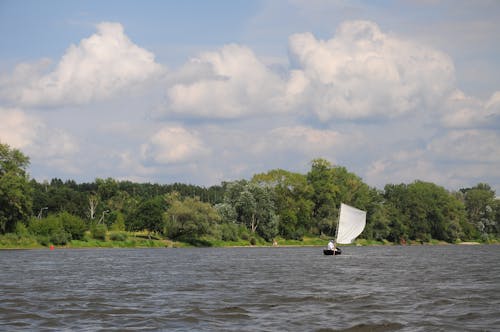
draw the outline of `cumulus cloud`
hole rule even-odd
[[[389,183],[408,183],[418,179],[448,186],[456,189],[477,184],[479,182],[490,182],[500,175],[499,167],[500,161],[500,134],[494,130],[466,129],[468,130],[451,130],[432,140],[423,148],[411,150],[403,150],[392,153],[385,157],[372,161],[366,172],[366,178],[369,183],[380,186]]]
[[[425,150],[421,149],[408,151],[398,151],[386,157],[375,160],[370,164],[366,173],[366,179],[368,183],[381,187],[387,184],[410,183],[416,180],[422,180],[437,183],[441,183],[445,182],[450,183],[449,178],[450,172],[440,172],[432,161],[428,157]]]
[[[253,149],[254,151],[263,152],[270,155],[295,153],[305,154],[312,157],[326,154],[337,146],[339,146],[347,139],[341,134],[332,130],[321,130],[303,126],[293,126],[291,127],[280,127],[272,129],[267,133],[261,136],[260,140],[257,140],[257,144]]]
[[[8,109],[0,108],[0,117],[3,121],[0,121],[0,141],[8,144],[14,148],[23,149],[29,146],[33,142],[36,137],[37,128],[43,124],[37,119],[29,116],[23,112],[17,109]]]
[[[41,120],[38,117],[30,115],[23,111],[18,109],[6,109],[0,107],[0,117],[3,121],[0,121],[0,141],[21,150],[32,158],[40,160],[59,159],[65,159],[75,154],[79,149],[77,142],[70,134],[63,130],[55,128],[50,128]]]
[[[479,128],[490,127],[498,128],[500,125],[500,91],[493,94],[487,101],[483,101],[477,98],[464,94],[461,90],[456,90],[448,99],[446,103],[446,111],[442,118],[443,126],[450,128]]]
[[[104,22],[97,25],[97,32],[88,38],[84,39],[77,45],[70,46],[53,71],[46,73],[48,66],[48,60],[31,65],[27,64],[21,64],[17,66],[11,76],[2,78],[0,87],[3,97],[19,104],[31,106],[55,106],[63,104],[80,104],[92,101],[105,99],[128,88],[140,85],[163,71],[162,66],[156,63],[153,54],[133,43],[125,34],[121,24]]]
[[[456,88],[453,62],[446,54],[416,42],[383,31],[372,21],[352,21],[343,23],[332,37],[322,40],[309,33],[296,34],[289,37],[288,58],[274,66],[247,46],[232,44],[199,54],[174,71],[168,72],[155,61],[153,54],[133,43],[125,34],[122,25],[115,23],[99,23],[96,33],[69,47],[61,59],[54,63],[46,58],[34,63],[21,63],[8,75],[0,75],[0,105],[11,108],[0,108],[0,140],[21,149],[50,173],[56,174],[63,169],[73,173],[79,171],[68,161],[82,150],[87,154],[88,165],[73,163],[87,171],[141,181],[183,181],[207,184],[244,177],[274,168],[304,170],[312,158],[323,157],[341,165],[351,165],[369,184],[382,186],[387,183],[409,182],[420,179],[457,187],[469,185],[467,174],[486,182],[498,172],[499,155],[500,91],[485,100],[470,96]],[[48,112],[35,116],[38,107],[58,107],[62,105],[80,105],[62,109],[56,114]],[[135,98],[115,98],[155,83],[160,83]],[[53,128],[51,123],[66,123],[63,129]],[[158,114],[162,116],[154,119],[169,122],[157,123],[148,116]],[[82,110],[86,112],[78,117],[71,112]],[[391,121],[365,121],[384,118]],[[162,97],[165,103],[157,106]]]
[[[438,107],[454,87],[454,65],[446,54],[420,44],[383,33],[375,23],[366,21],[350,21],[341,25],[334,36],[328,40],[319,40],[310,33],[293,34],[289,40],[289,53],[291,66],[286,73],[277,73],[267,66],[247,47],[233,44],[224,46],[218,51],[204,53],[192,59],[172,78],[171,85],[167,89],[167,111],[180,115],[222,118],[236,118],[265,113],[283,113],[293,111],[309,111],[322,121],[329,121],[336,118],[355,119],[379,116],[391,117]]]
[[[264,65],[248,47],[233,44],[222,47],[219,51],[202,53],[199,57],[191,59],[177,74],[175,83],[167,90],[169,112],[177,113],[186,116],[194,116],[224,118],[230,118],[245,117],[252,114],[274,112],[283,110],[283,94],[285,87],[285,83],[279,76]]]
[[[158,164],[183,163],[193,161],[202,156],[206,156],[210,151],[204,144],[197,132],[189,131],[183,127],[173,125],[175,126],[165,126],[154,134],[150,139],[148,143],[143,145],[141,149],[142,157],[145,161],[151,161]]]
[[[499,131],[481,130],[470,129],[468,130],[453,130],[438,138],[429,143],[428,148],[437,158],[446,160],[459,161],[469,161],[473,163],[494,162],[500,164],[500,135]]]
[[[311,105],[313,112],[324,122],[336,117],[353,119],[376,116],[395,116],[406,113],[437,106],[454,86],[454,67],[450,58],[443,53],[413,42],[404,40],[382,32],[376,24],[368,21],[351,21],[342,23],[332,40],[319,40],[309,33],[297,34],[290,37],[289,46],[292,63],[299,70],[303,72],[303,81],[309,81],[303,87],[304,103]]]

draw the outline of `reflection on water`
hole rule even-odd
[[[342,256],[324,256],[321,248],[279,248],[159,249],[121,249],[0,251],[0,330],[129,330],[264,331],[487,331],[494,331],[500,324],[500,246],[397,246],[393,247],[345,247]]]

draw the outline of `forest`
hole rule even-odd
[[[31,179],[27,171],[30,159],[20,151],[0,142],[0,247],[38,245],[45,246],[87,242],[95,240],[120,242],[130,240],[131,234],[141,234],[149,239],[177,241],[194,245],[212,245],[216,243],[262,244],[271,243],[276,239],[301,241],[307,237],[324,239],[334,235],[341,201],[367,211],[367,225],[359,239],[384,243],[427,243],[435,240],[451,243],[474,241],[485,243],[498,242],[500,231],[500,201],[490,186],[485,183],[451,192],[435,184],[418,180],[407,184],[387,184],[382,190],[368,186],[360,177],[341,166],[335,165],[324,159],[314,159],[308,172],[303,174],[277,169],[254,175],[251,179],[242,179],[208,187],[178,183],[169,184],[143,183],[96,178],[92,183],[77,183],[72,180],[53,179],[41,182]]]

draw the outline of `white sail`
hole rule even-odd
[[[338,226],[337,231],[337,236],[336,243],[341,244],[350,244],[363,230],[366,224],[366,211],[363,211],[342,203],[341,206]]]

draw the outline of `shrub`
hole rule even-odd
[[[115,218],[113,223],[111,226],[111,230],[118,231],[124,231],[125,229],[125,219],[122,212],[116,212],[116,218]]]
[[[38,247],[39,243],[35,237],[30,234],[26,233],[26,235],[20,235],[17,233],[7,233],[3,235],[0,235],[0,248],[24,247]],[[16,228],[19,226],[15,226]]]
[[[62,229],[58,229],[50,235],[49,239],[50,243],[57,245],[66,245],[70,239],[71,237],[71,235]]]
[[[221,239],[224,241],[237,241],[238,239],[238,227],[234,224],[225,223],[220,225],[221,235]]]
[[[94,239],[104,241],[106,240],[106,236],[107,228],[106,226],[102,224],[98,224],[91,227],[91,234]]]
[[[244,240],[249,240],[251,236],[250,235],[249,230],[243,225],[239,225],[238,228],[238,234],[239,238],[240,238]]]
[[[62,224],[65,231],[70,235],[71,239],[79,240],[83,239],[85,233],[86,227],[87,229],[85,222],[80,218],[71,214],[66,212],[61,212],[58,216]]]
[[[36,237],[38,242],[39,243],[43,246],[49,246],[49,245],[51,242],[48,236],[38,236]]]
[[[51,243],[58,245],[64,245],[71,239],[71,235],[65,230],[62,223],[61,218],[55,215],[50,215],[46,218],[41,219],[33,218],[30,220],[28,228],[31,233],[36,236],[39,243],[43,245],[47,245]]]
[[[123,232],[111,232],[109,235],[110,240],[113,241],[126,241],[128,236],[127,237],[127,233]]]
[[[28,237],[29,235],[29,231],[27,227],[24,223],[20,222],[17,222],[15,228],[15,234],[19,236],[20,237]]]

